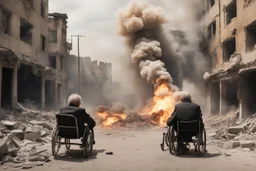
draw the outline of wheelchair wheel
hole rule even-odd
[[[52,135],[52,153],[54,157],[57,157],[57,155],[61,146],[60,142],[61,140],[61,139],[58,135],[58,129],[56,126],[53,130]]]
[[[70,139],[65,139],[65,145],[67,150],[70,150],[71,146],[70,141]]]
[[[205,154],[206,152],[206,133],[205,129],[203,129],[202,134],[199,135],[197,142],[197,152],[199,156],[201,156]]]
[[[170,134],[170,130],[169,128],[165,136],[165,142],[167,147],[169,147],[169,142]]]
[[[83,137],[83,154],[84,158],[90,158],[88,157],[92,154],[93,146],[93,137],[91,132],[89,131],[88,130],[86,136]]]
[[[177,135],[173,127],[170,128],[169,141],[169,152],[174,155],[178,154],[177,153],[177,141],[178,143],[177,139]]]

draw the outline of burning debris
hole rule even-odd
[[[103,106],[99,106],[96,113],[99,118],[99,119],[103,126],[108,127],[106,126],[110,126],[115,123],[119,121],[124,120],[127,116],[125,113],[121,112],[113,113],[113,111],[109,110],[107,107]]]

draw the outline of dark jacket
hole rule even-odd
[[[176,105],[175,108],[174,112],[173,112],[171,117],[168,119],[167,124],[169,126],[176,125],[177,121],[184,121],[201,120],[202,122],[202,116],[200,106],[196,104],[188,102],[184,102],[186,103],[181,103]]]
[[[66,106],[68,107],[64,107],[60,109],[60,114],[68,114],[72,115],[76,117],[79,125],[81,126],[85,124],[83,123],[87,123],[90,129],[93,129],[94,128],[96,124],[93,118],[91,118],[89,114],[87,114],[84,108],[75,107],[73,106]]]

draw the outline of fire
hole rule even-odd
[[[127,115],[123,113],[115,113],[113,114],[108,111],[99,111],[101,112],[97,112],[97,116],[99,116],[102,120],[102,124],[104,127],[108,127],[113,125],[115,123],[121,120],[122,120],[126,119]]]
[[[175,102],[175,98],[174,100],[173,93],[174,93],[165,82],[159,83],[161,82],[157,82],[157,87],[154,92],[154,96],[151,104],[146,105],[142,111],[137,113],[144,114],[146,114],[146,118],[152,123],[156,125],[161,125],[161,126],[165,125],[168,119],[171,115],[174,110]],[[100,119],[103,126],[106,127],[110,127],[114,124],[120,121],[124,121],[127,117],[127,115],[126,114],[121,112],[117,113],[110,110],[106,107],[102,106],[99,106],[97,110],[97,115]]]
[[[151,116],[152,120],[150,121],[155,124],[161,125],[165,125],[168,119],[171,115],[174,110],[175,102],[174,98],[173,97],[173,91],[169,88],[167,84],[163,83],[159,85],[158,85],[154,93],[153,101],[153,105],[148,106],[147,105],[143,111],[147,111]]]

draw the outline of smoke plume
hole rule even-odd
[[[121,10],[119,13],[119,22],[120,34],[125,37],[129,46],[134,49],[131,55],[132,62],[138,64],[140,71],[140,75],[150,83],[156,87],[160,84],[164,83],[167,84],[170,89],[176,89],[176,86],[173,85],[173,80],[171,76],[165,67],[165,65],[160,59],[163,55],[161,43],[158,39],[159,37],[156,30],[161,30],[161,25],[166,22],[166,18],[164,10],[160,7],[153,6],[143,1],[137,1],[133,0],[126,9]]]

